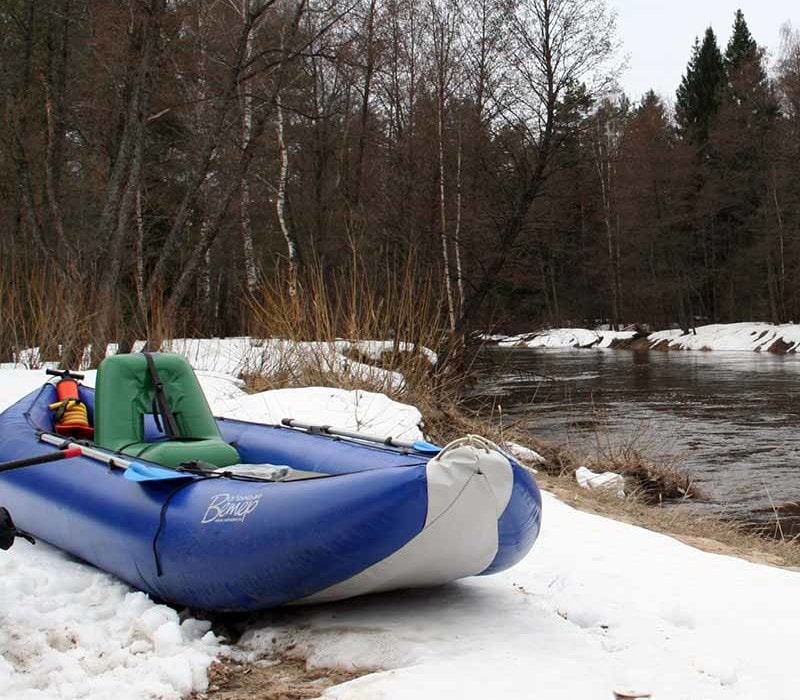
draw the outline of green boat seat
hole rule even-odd
[[[200,460],[221,467],[239,463],[240,459],[237,449],[224,441],[194,372],[187,360],[181,355],[165,353],[152,353],[151,358],[175,421],[177,430],[173,436],[164,435],[148,442],[145,437],[145,418],[154,414],[156,390],[146,356],[142,353],[110,356],[102,361],[97,372],[94,416],[95,420],[95,442],[102,447],[170,467],[175,467],[190,460]],[[159,421],[163,428],[165,421],[162,415]]]

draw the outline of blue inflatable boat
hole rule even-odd
[[[180,355],[140,354],[107,358],[98,370],[96,390],[80,386],[77,400],[95,431],[93,440],[57,434],[59,396],[55,383],[48,383],[0,414],[0,461],[42,457],[79,445],[82,456],[0,472],[0,503],[12,510],[16,526],[164,601],[202,610],[250,611],[293,603],[317,603],[385,590],[435,585],[468,576],[494,573],[512,566],[530,550],[540,530],[541,496],[531,473],[485,440],[471,435],[440,449],[422,443],[407,445],[334,435],[328,428],[307,429],[214,418],[190,367]]]

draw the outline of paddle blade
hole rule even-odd
[[[124,478],[130,481],[141,482],[162,481],[193,478],[194,477],[190,474],[166,468],[151,466],[135,462],[130,464],[124,473]]]
[[[428,454],[437,454],[442,451],[442,447],[436,445],[422,440],[412,442],[412,447],[415,451]]]

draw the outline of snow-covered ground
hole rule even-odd
[[[800,644],[800,574],[701,552],[668,537],[575,510],[545,494],[542,535],[527,559],[509,571],[490,577],[469,579],[436,589],[379,595],[325,606],[285,609],[254,619],[235,654],[256,657],[277,651],[306,658],[311,665],[381,670],[328,690],[324,697],[336,699],[410,699],[454,697],[469,699],[609,700],[615,691],[631,690],[667,700],[795,700],[800,682],[800,670],[793,659]],[[216,655],[227,650],[205,624],[152,601],[118,581],[39,542],[34,546],[20,540],[9,552],[0,552],[0,697],[17,700],[178,698],[206,688],[206,669]],[[223,360],[215,362],[209,351],[200,379],[215,412],[255,420],[275,420],[285,417],[413,438],[419,437],[419,412],[375,394],[321,388],[245,395]],[[0,370],[0,410],[35,387],[45,378],[40,372]]]
[[[800,325],[796,324],[775,325],[764,323],[734,323],[730,324],[715,324],[697,327],[694,331],[686,334],[679,330],[659,331],[649,335],[648,340],[652,346],[666,341],[670,349],[700,350],[747,351],[768,351],[777,341],[785,345],[785,351],[794,351],[800,343]]]
[[[359,361],[353,357],[379,361],[384,354],[393,352],[410,353],[416,352],[417,348],[413,343],[372,340],[351,341],[342,339],[331,342],[300,342],[281,339],[261,339],[246,337],[200,339],[181,338],[165,341],[162,347],[163,351],[176,352],[185,355],[196,369],[236,376],[251,374],[283,375],[289,379],[299,379],[311,369],[336,377],[348,378],[388,390],[402,390],[405,378],[399,373]],[[38,368],[54,365],[43,360],[38,346],[18,352],[16,362],[0,363],[0,368]],[[418,352],[433,366],[438,360],[437,353],[421,345]],[[138,352],[144,348],[144,341],[137,341],[132,348]],[[108,355],[117,352],[117,345],[109,344]],[[88,349],[83,359],[84,366],[88,365],[90,358]]]
[[[738,323],[698,326],[688,333],[678,330],[666,330],[654,332],[646,337],[651,347],[668,345],[669,349],[680,350],[761,351],[777,350],[780,345],[780,352],[795,352],[800,345],[800,324],[785,324],[777,325],[755,322]],[[544,330],[517,336],[485,336],[489,340],[495,341],[502,347],[557,348],[609,348],[614,340],[629,340],[637,334],[633,331],[590,330],[577,328]]]
[[[552,329],[518,336],[504,337],[497,342],[500,347],[558,348],[576,347],[583,348],[593,347],[598,348],[608,348],[615,339],[626,340],[635,337],[635,331],[590,330],[586,329],[570,328],[566,329]]]

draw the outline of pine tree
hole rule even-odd
[[[692,55],[685,74],[677,91],[676,118],[682,136],[699,145],[707,143],[710,125],[720,106],[723,88],[725,83],[725,65],[713,29],[710,27],[706,30],[702,44],[696,39],[693,49]]]
[[[727,77],[726,101],[737,104],[753,103],[753,107],[763,113],[770,109],[767,75],[763,65],[763,52],[758,46],[751,34],[741,10],[736,11],[732,34],[725,51],[724,63]]]
[[[736,11],[732,35],[726,48],[725,57],[725,67],[729,71],[745,60],[751,60],[758,57],[759,53],[758,47],[750,32],[741,9]]]

